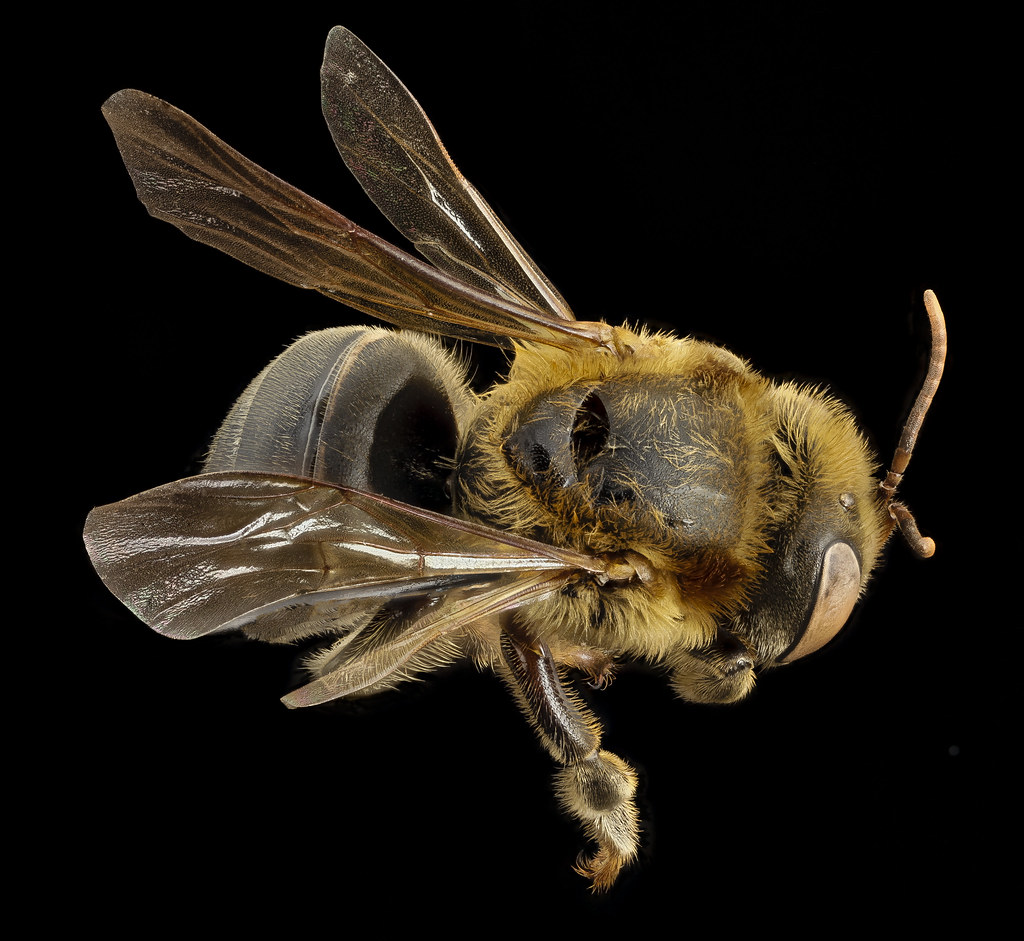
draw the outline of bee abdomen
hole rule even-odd
[[[428,338],[375,328],[349,327],[313,332],[295,342],[263,370],[239,397],[216,435],[205,466],[206,471],[244,471],[290,474],[379,493],[414,505],[443,511],[451,507],[446,485],[457,442],[459,417],[469,402],[461,371],[442,347]]]

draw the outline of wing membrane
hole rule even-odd
[[[161,100],[129,88],[113,95],[102,108],[140,198],[152,215],[176,225],[189,237],[220,249],[251,266],[297,286],[314,290],[398,326],[506,347],[514,340],[533,340],[566,349],[609,344],[610,329],[604,324],[571,322],[481,291],[403,252],[245,158],[189,116]]]
[[[564,586],[573,573],[569,569],[538,571],[500,579],[497,584],[470,592],[457,589],[446,594],[436,609],[414,622],[399,636],[389,642],[372,646],[362,655],[345,662],[325,675],[283,697],[282,701],[291,708],[316,705],[379,685],[398,672],[429,646],[459,628],[540,599]]]
[[[478,288],[523,305],[536,307],[566,321],[575,319],[564,299],[513,237],[478,192],[458,171],[422,108],[394,73],[350,31],[336,26],[328,37],[321,75],[323,113],[344,162],[383,214],[432,264]]]
[[[252,474],[209,474],[177,481],[92,511],[86,522],[85,541],[94,565],[107,587],[153,629],[168,636],[184,639],[241,628],[258,635],[328,618],[331,611],[349,604],[420,594],[457,592],[410,626],[410,639],[402,644],[415,646],[418,631],[428,640],[493,611],[515,607],[560,584],[577,571],[603,572],[601,561],[369,494],[298,478]]]

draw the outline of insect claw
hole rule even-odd
[[[603,671],[596,675],[592,675],[587,685],[592,689],[597,690],[603,690],[609,688],[615,677],[613,664],[609,664]]]

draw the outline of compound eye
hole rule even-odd
[[[846,542],[834,542],[826,551],[823,558],[817,593],[807,626],[792,649],[778,659],[779,663],[790,662],[813,653],[831,640],[845,624],[860,594],[861,573],[860,564],[852,547]]]

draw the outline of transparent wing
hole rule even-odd
[[[566,321],[575,319],[564,299],[509,232],[478,192],[458,171],[422,108],[394,73],[349,30],[336,26],[328,37],[321,75],[323,112],[340,154],[371,199],[395,227],[434,265],[478,288],[525,306],[536,307]]]
[[[243,157],[186,114],[159,99],[129,88],[113,95],[102,107],[140,198],[152,215],[176,225],[189,237],[218,248],[249,265],[292,284],[317,291],[388,322],[416,330],[509,348],[511,339],[532,340],[567,349],[610,344],[611,329],[602,324],[574,322],[488,294],[401,251]]]
[[[388,654],[394,669],[434,638],[496,611],[516,607],[558,588],[579,571],[604,572],[601,561],[366,493],[298,478],[255,474],[210,474],[180,480],[91,511],[86,523],[85,542],[94,566],[107,587],[143,621],[162,634],[183,639],[243,628],[254,634],[323,621],[326,612],[354,602],[422,595],[446,596],[413,622]]]
[[[378,687],[390,677],[400,672],[428,647],[459,628],[540,599],[562,588],[573,573],[567,569],[556,569],[551,571],[535,571],[498,578],[494,584],[473,589],[455,588],[444,596],[431,611],[409,624],[405,630],[387,641],[371,643],[361,655],[347,660],[321,677],[281,698],[287,706],[296,707],[316,705],[372,687]]]

